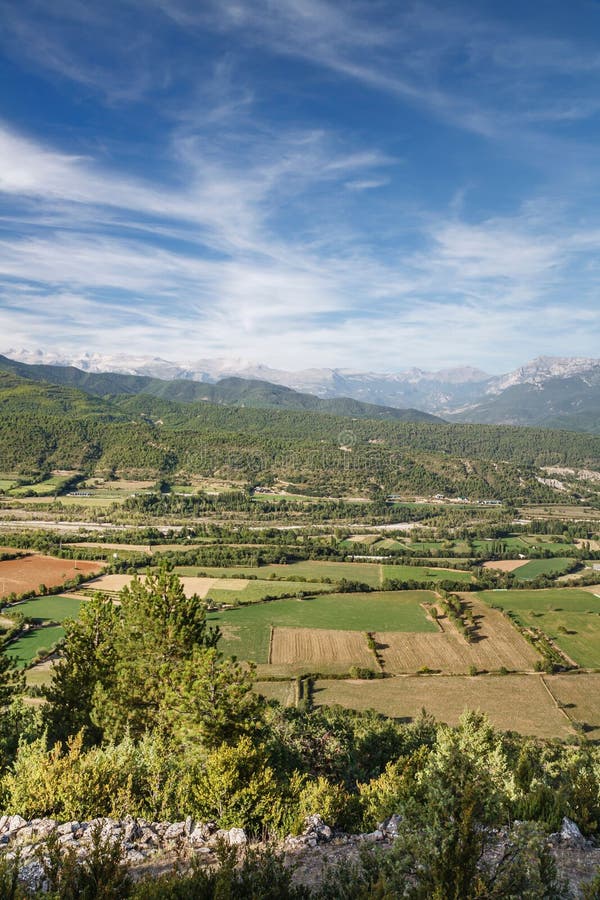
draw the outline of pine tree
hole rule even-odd
[[[158,726],[161,720],[161,708],[180,681],[180,667],[201,648],[213,648],[221,636],[219,630],[208,626],[203,602],[196,596],[186,597],[178,576],[163,567],[156,572],[148,574],[143,582],[137,578],[120,593],[121,607],[114,634],[114,667],[108,678],[98,683],[94,694],[92,719],[108,738],[119,740],[127,730],[133,739]]]
[[[45,715],[50,742],[63,741],[84,729],[86,743],[95,743],[101,736],[101,732],[91,720],[94,693],[98,685],[106,681],[114,666],[115,656],[113,645],[115,628],[118,618],[118,612],[112,601],[98,595],[88,603],[82,605],[79,619],[64,621],[66,636],[61,658],[53,668],[51,682],[44,692],[48,702],[45,708]]]

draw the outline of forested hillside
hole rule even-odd
[[[374,490],[454,493],[459,496],[516,500],[525,497],[542,501],[555,496],[551,488],[537,480],[540,465],[596,466],[600,455],[600,437],[566,432],[494,426],[403,423],[335,416],[307,411],[236,408],[205,402],[185,404],[142,395],[98,399],[76,389],[28,381],[4,372],[0,376],[0,466],[6,471],[77,469],[87,473],[114,471],[155,477],[177,473],[221,474],[265,482],[281,479],[318,493]]]

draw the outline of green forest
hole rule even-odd
[[[436,493],[480,499],[543,502],[555,499],[555,491],[538,480],[540,465],[593,466],[600,456],[600,437],[578,433],[499,426],[430,424],[350,418],[309,411],[240,408],[205,402],[183,404],[140,395],[122,395],[101,399],[72,388],[28,381],[12,374],[0,373],[0,469],[25,475],[47,473],[53,469],[68,469],[90,474],[117,474],[151,478],[188,474],[225,476],[267,484],[281,478],[306,494],[343,494],[352,491]]]

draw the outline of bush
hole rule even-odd
[[[128,738],[118,744],[109,744],[83,752],[81,733],[64,746],[57,744],[48,751],[43,738],[21,746],[11,771],[4,776],[2,784],[6,810],[20,814],[27,818],[49,816],[64,820],[84,820],[102,816],[121,817],[127,814],[153,818],[160,816],[176,818],[187,795],[190,780],[194,777],[193,766],[185,759],[175,761],[158,740],[147,738],[137,745]]]
[[[379,823],[394,813],[398,812],[403,786],[403,760],[388,763],[383,773],[366,784],[359,784],[358,787],[362,813],[361,829],[369,832],[375,829]]]
[[[301,791],[298,800],[298,813],[294,831],[301,832],[306,816],[319,814],[330,827],[339,827],[346,831],[356,830],[360,824],[360,807],[358,798],[354,795],[349,794],[341,785],[332,783],[322,776],[314,780],[307,782]]]
[[[190,787],[190,813],[201,819],[215,819],[222,828],[241,827],[259,836],[265,828],[274,832],[279,832],[283,823],[285,802],[284,791],[268,761],[264,749],[254,744],[250,738],[244,737],[234,746],[222,745],[209,754],[201,772]]]

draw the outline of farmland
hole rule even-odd
[[[0,597],[6,597],[13,593],[18,594],[37,590],[41,584],[51,587],[58,586],[77,576],[91,577],[102,569],[102,564],[88,561],[60,559],[41,555],[32,555],[21,558],[0,561]]]
[[[356,631],[343,631],[335,629],[275,627],[272,634],[269,670],[293,674],[309,671],[346,673],[353,666],[358,666],[368,669],[374,669],[374,658],[368,647],[364,633]]]
[[[58,625],[56,626],[46,626],[34,629],[26,633],[17,640],[6,647],[6,653],[10,658],[14,659],[19,667],[22,668],[30,664],[42,648],[48,650],[56,643],[64,637],[64,631],[62,627]]]
[[[65,619],[78,617],[82,601],[72,596],[51,595],[24,601],[14,605],[10,609],[21,614],[37,623],[48,621],[61,622]]]
[[[478,671],[495,671],[505,668],[510,671],[525,671],[532,670],[539,656],[509,622],[498,612],[487,608],[470,595],[464,595],[466,605],[477,623],[477,628],[472,642],[468,642],[446,615],[438,615],[437,622],[440,630],[434,634],[414,634],[406,635],[390,631],[375,633],[375,639],[379,647],[385,671],[394,674],[414,673],[423,668],[450,674],[465,674],[474,666]]]
[[[467,583],[473,580],[473,575],[469,572],[456,569],[447,569],[436,567],[413,566],[407,565],[383,565],[383,577],[389,579],[396,579],[400,581],[425,581],[438,582],[447,580]]]
[[[464,709],[477,709],[485,712],[496,727],[546,738],[573,738],[575,731],[567,714],[558,708],[543,683],[542,675],[479,676],[437,676],[407,676],[380,681],[320,680],[315,684],[314,703],[320,705],[338,704],[353,709],[372,709],[389,716],[406,720],[416,720],[424,709],[440,721],[455,725]]]
[[[521,568],[529,562],[528,560],[519,560],[491,560],[483,563],[483,568],[489,569],[502,572],[513,572]]]
[[[519,580],[532,580],[541,575],[555,575],[564,573],[574,563],[573,559],[565,558],[551,558],[547,559],[541,559],[531,560],[518,568],[515,573],[515,577]]]
[[[215,411],[230,424],[217,441],[202,431],[203,444],[216,454],[214,468],[188,465],[186,453],[195,438],[164,425],[147,439],[143,464],[121,464],[113,447],[99,465],[61,492],[67,477],[78,475],[58,460],[33,474],[28,485],[17,468],[5,470],[2,518],[2,530],[22,532],[48,529],[24,558],[0,562],[0,589],[5,596],[50,587],[83,574],[86,581],[65,596],[38,596],[15,608],[39,626],[10,644],[10,653],[25,663],[63,634],[59,624],[99,591],[118,603],[119,592],[136,574],[142,579],[153,555],[166,554],[166,561],[181,578],[185,595],[201,598],[209,623],[222,629],[221,650],[243,661],[256,661],[259,675],[275,679],[268,691],[287,703],[299,700],[289,678],[312,675],[320,681],[313,701],[365,706],[367,695],[377,697],[381,711],[411,717],[423,706],[453,722],[465,704],[487,709],[497,723],[563,736],[577,728],[577,719],[600,729],[600,722],[581,682],[558,679],[554,696],[574,696],[560,711],[535,669],[549,661],[528,642],[506,613],[516,615],[525,628],[538,628],[581,667],[600,668],[600,616],[594,590],[559,588],[561,572],[579,562],[577,578],[590,584],[599,538],[595,508],[566,497],[557,505],[528,469],[504,462],[514,451],[514,433],[499,451],[496,433],[485,438],[490,459],[480,466],[481,432],[473,433],[473,458],[464,446],[455,461],[456,446],[431,448],[434,433],[422,433],[423,449],[410,448],[419,430],[392,427],[352,424],[365,442],[377,439],[373,452],[385,455],[379,490],[373,482],[373,469],[352,468],[361,448],[340,459],[337,449],[322,451],[332,432],[325,420],[315,419],[308,434],[303,418],[286,417],[283,444],[269,413]],[[283,470],[258,474],[228,464],[231,449],[244,453],[237,436],[244,415],[253,420],[269,460],[296,443],[299,427],[313,445],[300,448],[298,480]],[[455,485],[454,495],[474,497],[481,480],[483,495],[512,494],[494,508],[434,498],[438,478]],[[173,470],[161,471],[165,453],[154,438],[175,435]],[[413,465],[424,486],[396,484]],[[458,619],[448,605],[447,582],[463,604]],[[104,557],[105,563],[58,559],[59,548],[65,555]],[[501,588],[517,584],[519,589],[472,592],[474,581]],[[528,583],[543,576],[555,586],[547,590],[530,590]],[[386,581],[399,588],[412,582],[429,589],[384,591]],[[131,461],[136,457],[144,424],[126,453]],[[200,429],[212,410],[204,404],[194,426]],[[314,472],[315,446],[320,458],[335,459]],[[472,467],[477,475],[469,489],[461,485]],[[101,446],[107,435],[105,425],[94,437]],[[533,524],[523,514],[528,499]],[[49,664],[34,677],[48,678]],[[448,425],[453,441],[464,437]],[[560,442],[560,452],[573,453],[573,448]],[[530,466],[529,444],[522,459]],[[524,707],[514,711],[514,695]],[[351,670],[363,680],[345,678]],[[23,547],[13,532],[13,547]],[[61,535],[47,538],[52,527]]]
[[[325,580],[338,581],[344,578],[350,581],[357,581],[373,587],[379,587],[381,583],[381,567],[377,564],[372,563],[315,561],[310,560],[295,563],[267,565],[256,567],[248,566],[219,568],[210,567],[176,567],[175,571],[181,575],[196,575],[202,573],[211,576],[243,577],[248,576],[266,579],[270,577],[292,579],[301,578],[314,583],[322,582]]]
[[[293,579],[295,577],[316,583],[331,580],[332,582],[344,579],[361,583],[375,588],[380,587],[385,578],[421,582],[439,582],[445,580],[468,582],[473,579],[471,573],[455,569],[438,568],[434,563],[430,566],[391,565],[365,562],[333,562],[317,560],[296,563],[267,565],[258,567],[227,567],[223,568],[207,567],[176,567],[176,571],[183,576],[202,574],[211,576],[242,577],[247,576],[264,579],[273,578]]]
[[[600,667],[600,600],[591,591],[572,588],[556,588],[546,590],[492,591],[482,592],[479,596],[488,604],[497,606],[515,615],[520,622],[527,626],[539,628],[553,639],[559,648],[579,665],[585,667]]]
[[[236,609],[208,613],[208,623],[220,626],[223,632],[222,647],[227,653],[263,664],[268,663],[271,628],[321,629],[356,632],[375,631],[384,627],[406,632],[436,632],[436,627],[421,604],[433,601],[433,595],[425,591],[375,592],[367,594],[328,594],[305,600],[289,599],[257,604]],[[360,666],[360,658],[355,661]]]
[[[310,593],[319,593],[333,589],[330,585],[308,582],[280,581],[264,579],[248,579],[241,577],[211,577],[181,576],[181,582],[186,596],[191,597],[196,595],[202,598],[209,598],[218,603],[250,603],[269,598],[301,592]],[[132,582],[132,576],[111,574],[101,576],[88,583],[79,593],[89,595],[95,592],[102,592],[114,595]]]
[[[562,706],[569,717],[583,732],[589,740],[600,740],[600,674],[582,674],[570,676],[562,676],[552,675],[544,676],[545,681],[558,703]]]

